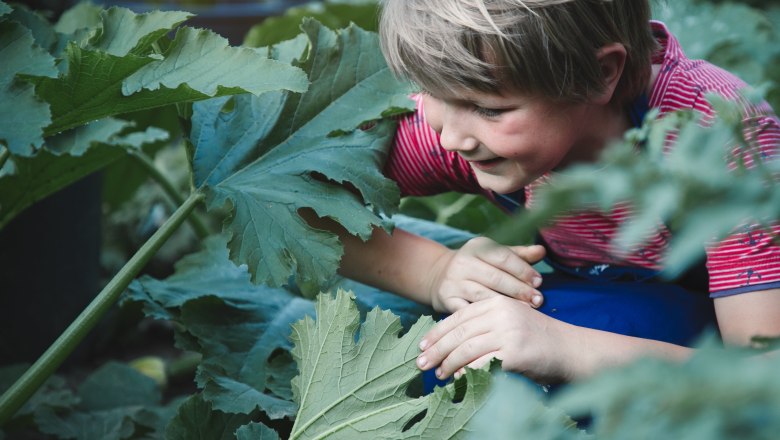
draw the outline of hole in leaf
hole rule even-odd
[[[410,429],[416,424],[420,422],[425,416],[427,413],[427,409],[424,410],[413,417],[405,424],[402,430],[402,432],[408,431]]]

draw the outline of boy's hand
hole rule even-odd
[[[499,296],[506,296],[524,301],[535,307],[541,306],[543,299],[542,295],[536,288],[541,285],[542,277],[531,265],[544,258],[545,250],[541,245],[526,246],[504,246],[484,237],[478,237],[468,241],[459,250],[448,252],[441,257],[432,268],[432,281],[429,289],[432,307],[439,312],[454,312],[469,304]]]
[[[502,296],[497,296],[488,300],[471,304],[436,324],[423,338],[420,344],[421,353],[417,360],[417,366],[424,371],[436,367],[436,376],[441,379],[464,373],[464,367],[479,368],[495,357],[502,360],[503,370],[519,372],[532,379],[542,383],[552,383],[569,380],[573,377],[572,365],[577,364],[572,360],[571,338],[566,329],[567,325],[531,308],[528,304]]]

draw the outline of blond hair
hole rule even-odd
[[[620,43],[627,49],[627,59],[612,102],[623,102],[640,95],[649,81],[651,56],[657,45],[649,26],[650,6],[646,0],[385,0],[380,25],[382,50],[392,70],[398,75],[409,79],[434,94],[449,95],[471,90],[497,94],[509,89],[566,102],[582,102],[605,88],[602,71],[596,55],[598,49],[610,43]]]

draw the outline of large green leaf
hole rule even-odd
[[[215,409],[230,413],[249,413],[258,407],[274,419],[293,415],[296,409],[289,386],[289,374],[295,370],[291,358],[284,353],[292,349],[288,337],[291,324],[304,316],[313,314],[313,304],[286,291],[252,284],[245,266],[237,267],[229,260],[225,237],[216,236],[206,240],[206,247],[203,251],[184,258],[177,266],[176,273],[162,282],[145,276],[133,283],[126,299],[144,302],[146,314],[157,318],[173,319],[181,323],[194,344],[193,348],[204,354],[197,376],[199,385],[205,389],[204,397],[213,403]]]
[[[284,286],[294,271],[298,287],[307,294],[314,294],[332,278],[343,250],[334,234],[312,229],[298,214],[299,209],[311,208],[320,216],[333,218],[353,234],[368,238],[373,226],[382,224],[377,212],[391,212],[398,203],[398,189],[379,172],[394,130],[390,122],[380,122],[370,130],[357,130],[362,124],[398,112],[410,103],[405,86],[394,80],[379,51],[376,36],[353,26],[336,33],[311,20],[302,26],[310,42],[304,58],[294,63],[308,73],[311,85],[305,94],[271,93],[259,97],[239,96],[227,102],[211,101],[194,106],[192,141],[197,147],[193,163],[196,185],[207,187],[210,208],[221,207],[229,201],[234,212],[228,227],[233,235],[230,245],[232,260],[248,264],[255,281]],[[271,52],[283,59],[301,57],[297,40]],[[286,50],[299,51],[291,56]],[[345,183],[357,191],[347,189]]]
[[[30,30],[16,22],[2,21],[0,25],[0,57],[3,61],[3,67],[0,71],[0,99],[4,104],[0,109],[0,142],[6,145],[14,155],[31,156],[43,143],[43,128],[51,122],[48,105],[36,98],[33,87],[14,80],[17,74],[32,74],[44,76],[56,76],[55,60],[48,52],[36,44]]]
[[[316,322],[308,317],[294,325],[292,338],[295,344],[293,354],[298,364],[299,374],[293,381],[293,390],[300,407],[290,439],[383,438],[391,439],[408,438],[465,438],[465,426],[484,401],[487,394],[490,374],[487,370],[468,370],[463,378],[426,396],[415,398],[407,396],[406,387],[420,373],[415,364],[420,339],[434,324],[428,316],[422,318],[400,338],[401,325],[399,319],[390,313],[376,309],[369,313],[359,329],[359,314],[350,294],[339,290],[335,298],[328,294],[318,296]],[[423,413],[422,420],[413,421]]]

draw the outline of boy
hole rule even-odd
[[[439,0],[386,0],[380,28],[383,51],[392,70],[418,84],[425,92],[416,96],[417,112],[401,121],[386,172],[408,196],[453,190],[482,193],[503,206],[524,205],[533,210],[533,194],[557,171],[572,163],[594,161],[606,144],[640,122],[647,108],[660,108],[661,115],[677,109],[693,109],[712,118],[714,112],[704,95],[714,92],[735,100],[744,82],[705,62],[687,60],[676,40],[661,23],[650,23],[647,0]],[[609,243],[619,224],[630,215],[630,209],[618,207],[610,212],[574,212],[539,233],[544,245],[505,247],[484,238],[474,239],[455,252],[398,229],[391,236],[379,231],[366,243],[342,233],[346,250],[341,269],[342,274],[453,314],[436,325],[421,342],[418,366],[444,379],[468,366],[478,367],[494,356],[503,360],[503,368],[548,383],[574,380],[644,355],[684,360],[691,351],[671,338],[654,337],[651,330],[628,332],[605,325],[558,319],[537,309],[542,303],[542,285],[549,303],[555,287],[531,267],[547,254],[557,269],[574,274],[615,269],[638,274],[657,271],[671,232],[662,227],[637,251],[627,255],[616,252]],[[742,232],[706,249],[709,289],[723,340],[731,344],[747,344],[753,335],[780,336],[780,247],[771,242],[771,233],[746,245]],[[574,282],[574,295],[609,289],[617,300],[642,296],[653,301],[668,296],[690,298],[690,292],[673,284],[616,283],[583,279]],[[767,105],[756,108],[745,106],[745,118],[757,129],[758,143],[767,157],[775,157],[780,139],[780,123]],[[738,275],[750,267],[762,273],[747,283]],[[695,316],[698,305],[684,310]],[[655,310],[674,311],[673,304]]]

